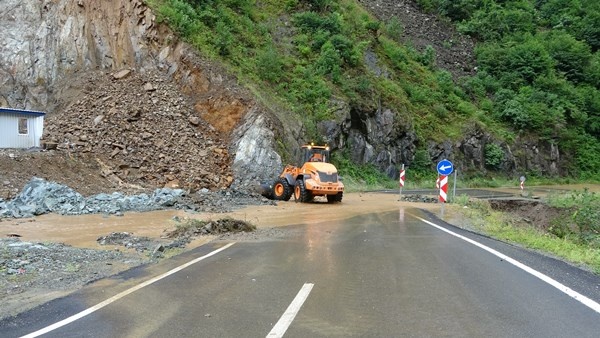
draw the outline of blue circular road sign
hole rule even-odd
[[[446,160],[441,160],[437,165],[437,170],[440,175],[448,176],[449,175],[453,172],[453,165],[450,161]]]

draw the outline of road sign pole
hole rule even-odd
[[[441,206],[441,213],[440,217],[443,221],[445,209],[445,203],[442,203]]]
[[[457,175],[458,169],[454,171],[454,180],[453,185],[452,202],[454,202],[455,201],[456,189]]]

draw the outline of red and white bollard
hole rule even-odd
[[[439,178],[439,187],[440,191],[439,196],[439,201],[442,203],[446,203],[447,199],[448,181],[448,176],[441,175]]]
[[[405,183],[405,171],[403,168],[400,172],[399,183],[400,187],[404,187]]]

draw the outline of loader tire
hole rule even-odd
[[[277,179],[274,183],[273,188],[273,196],[275,200],[278,200],[289,201],[293,192],[292,193],[292,188],[288,182],[285,178],[282,177]]]
[[[338,192],[337,194],[333,195],[327,195],[327,199],[328,203],[341,202],[343,197],[343,192]]]
[[[312,191],[307,190],[304,182],[301,178],[300,179],[296,181],[296,183],[294,191],[294,197],[296,202],[310,202],[312,201],[314,197],[311,192]]]

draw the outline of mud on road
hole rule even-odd
[[[362,214],[395,211],[407,208],[425,209],[437,214],[440,206],[435,203],[417,202],[399,201],[396,193],[346,193],[342,203],[330,204],[318,197],[314,203],[276,202],[266,201],[259,197],[238,200],[234,198],[213,200],[212,204],[220,204],[220,208],[203,211],[180,210],[174,209],[145,212],[126,212],[119,216],[104,214],[69,216],[50,214],[20,219],[0,219],[0,301],[3,305],[0,309],[0,319],[25,311],[50,300],[70,293],[93,281],[110,276],[142,264],[156,264],[162,259],[216,240],[231,241],[260,241],[281,238],[291,235],[286,225],[326,222],[345,219]],[[518,218],[525,219],[541,228],[546,227],[552,215],[547,206],[539,201],[508,201],[492,203],[497,210],[510,210]],[[181,231],[190,224],[218,224],[223,219],[239,221],[257,228],[252,231],[212,233],[200,230]],[[448,205],[445,220],[459,226],[469,225],[457,205]],[[209,194],[203,197],[205,205],[216,196]],[[419,197],[411,200],[436,200]]]
[[[363,213],[397,210],[399,204],[397,194],[345,194],[343,203],[331,204],[317,198],[314,203],[305,204],[292,201],[275,203],[259,196],[240,198],[222,198],[227,193],[207,194],[196,198],[204,205],[219,204],[219,208],[208,208],[201,211],[174,209],[143,212],[126,212],[120,215],[96,214],[71,216],[50,214],[18,219],[0,219],[0,301],[3,305],[0,309],[0,318],[5,318],[27,310],[55,298],[63,296],[93,281],[110,276],[142,264],[154,264],[165,258],[215,240],[256,241],[285,237],[287,231],[281,226],[304,223],[315,223],[347,218]],[[217,231],[224,224],[234,224],[226,231]],[[250,224],[257,229],[244,229],[240,224]],[[228,231],[235,228],[243,230],[237,233]],[[190,224],[201,226],[190,230]],[[213,231],[206,231],[207,224]]]

